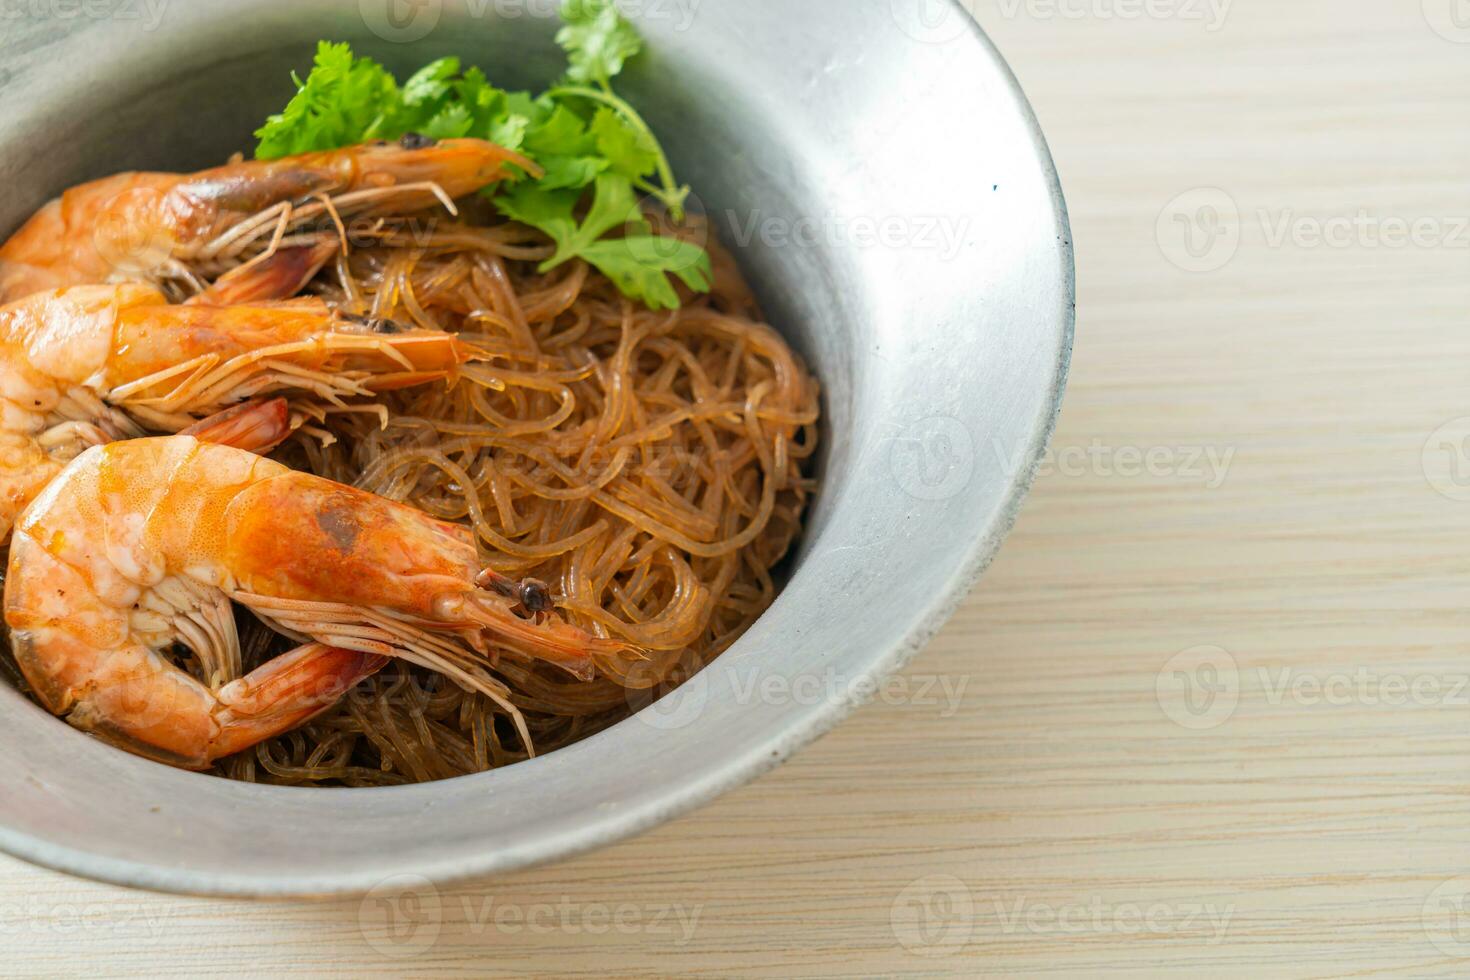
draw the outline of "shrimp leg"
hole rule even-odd
[[[254,400],[220,412],[182,430],[180,434],[190,435],[204,442],[233,447],[260,454],[268,453],[287,438],[292,430],[288,403],[283,397]]]
[[[255,303],[289,298],[296,295],[338,252],[340,244],[334,236],[322,235],[310,244],[279,247],[274,253],[263,253],[261,257],[227,272],[202,292],[189,299],[186,303],[224,306]]]
[[[303,724],[338,702],[351,688],[379,671],[390,662],[387,657],[332,647],[309,642],[271,660],[217,692],[216,699],[220,706],[213,715],[221,730],[205,749],[205,757],[218,758],[236,753]]]

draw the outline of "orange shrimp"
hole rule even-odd
[[[472,139],[434,141],[410,134],[397,143],[374,143],[265,161],[240,161],[192,174],[127,172],[73,187],[43,207],[0,248],[0,302],[8,302],[37,291],[86,284],[137,280],[175,289],[178,299],[205,290],[202,278],[236,267],[244,253],[268,239],[266,255],[280,245],[311,248],[317,237],[283,241],[284,235],[370,209],[374,215],[408,214],[440,201],[453,211],[453,201],[507,176],[507,164],[539,173],[529,160],[489,142]],[[249,298],[285,298],[290,275],[263,274],[278,290],[264,295],[257,286]]]
[[[514,597],[497,576],[482,573],[470,531],[405,505],[298,471],[241,450],[178,435],[119,442],[89,449],[69,464],[23,514],[13,534],[3,606],[18,663],[42,704],[68,722],[135,753],[194,770],[300,724],[393,656],[432,669],[498,701],[526,730],[503,685],[488,672],[491,654],[547,661],[586,679],[593,674],[593,657],[627,649],[622,643],[593,636],[544,611],[550,603],[543,586],[530,584]],[[232,600],[303,645],[242,678]],[[198,664],[195,677],[178,668],[164,654],[179,642],[190,648]],[[517,616],[517,607],[542,610],[535,621]]]
[[[452,335],[337,315],[316,299],[230,306],[170,305],[159,291],[144,285],[83,286],[35,294],[0,309],[0,543],[21,509],[69,459],[88,446],[156,431],[173,432],[253,398],[280,393],[292,397],[300,422],[311,415],[347,407],[345,399],[452,377],[476,353]]]
[[[334,235],[318,235],[303,244],[280,247],[268,254],[262,254],[259,259],[239,266],[222,275],[201,292],[187,299],[187,303],[225,306],[278,300],[296,296],[339,251],[339,241]]]

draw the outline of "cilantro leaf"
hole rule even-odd
[[[524,117],[516,115],[506,115],[488,126],[485,130],[489,141],[509,150],[519,150],[523,145],[529,121]]]
[[[606,169],[606,162],[594,157],[535,156],[545,172],[540,182],[546,189],[580,189],[593,182],[599,174]]]
[[[652,310],[679,308],[680,304],[678,296],[666,273],[677,275],[689,288],[697,292],[708,292],[713,282],[711,261],[707,252],[695,244],[668,237],[644,235],[598,241],[582,250],[581,256],[614,282],[625,295],[640,300]]]
[[[454,85],[459,102],[471,115],[472,123],[468,135],[479,135],[507,149],[521,150],[530,119],[527,113],[517,111],[515,96],[491,85],[483,72],[477,67],[470,67]],[[529,94],[518,93],[529,103]]]
[[[450,56],[436,60],[418,71],[403,85],[402,96],[406,107],[411,109],[422,106],[436,105],[453,90],[452,80],[460,74],[460,60],[456,57]]]
[[[437,140],[462,138],[469,135],[474,123],[471,113],[463,104],[457,103],[446,107],[426,121],[411,128],[424,135]]]
[[[610,0],[564,0],[560,13],[564,25],[556,36],[556,42],[567,51],[569,62],[567,77],[577,83],[596,83],[606,88],[612,78],[621,72],[627,59],[636,55],[642,49],[642,42],[636,30],[620,13]]]
[[[556,104],[548,114],[533,123],[533,128],[527,133],[526,148],[532,152],[555,153],[570,155],[587,155],[596,151],[596,139],[588,131],[587,123],[565,105]]]
[[[496,201],[501,212],[513,219],[540,229],[553,239],[557,246],[555,254],[542,264],[541,271],[547,271],[580,254],[613,228],[633,224],[639,231],[648,232],[648,226],[638,209],[631,184],[625,179],[610,175],[597,177],[592,205],[580,223],[573,214],[583,195],[574,190],[557,190],[545,188],[544,183],[518,185]]]
[[[574,213],[581,194],[574,190],[548,190],[536,183],[521,183],[496,198],[494,203],[500,212],[509,218],[540,230],[549,236],[558,245],[558,251],[576,235],[577,225]]]
[[[539,182],[545,189],[580,188],[590,184],[608,165],[598,154],[598,141],[589,131],[587,122],[566,106],[558,103],[547,114],[529,123],[524,140],[524,149],[546,172]]]
[[[673,238],[655,235],[640,210],[631,184],[626,178],[605,174],[597,178],[593,201],[585,217],[579,222],[574,213],[582,195],[570,190],[547,191],[534,184],[519,185],[497,199],[497,205],[506,216],[544,231],[557,244],[556,252],[539,267],[544,272],[580,256],[609,277],[624,294],[655,309],[678,308],[678,296],[667,274],[673,274],[695,291],[708,291],[713,281],[709,255],[699,246]],[[631,230],[625,238],[603,238],[618,227]]]
[[[559,243],[559,249],[549,262],[548,268],[567,260],[574,255],[583,253],[607,232],[630,224],[643,233],[649,231],[649,226],[638,207],[631,183],[625,179],[610,175],[597,177],[593,203],[574,236],[565,243]]]
[[[605,105],[597,110],[589,130],[595,138],[598,153],[607,161],[607,169],[634,181],[655,171],[658,164],[658,147],[650,136],[628,124],[617,112]]]
[[[399,113],[403,98],[392,75],[371,59],[354,59],[350,46],[320,41],[312,70],[305,82],[293,75],[298,90],[281,113],[271,116],[255,134],[259,140],[256,158],[271,159],[314,150],[345,146],[373,137],[374,131]]]

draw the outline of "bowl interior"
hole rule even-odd
[[[715,665],[675,695],[594,738],[518,767],[424,786],[371,790],[309,790],[250,786],[172,770],[97,744],[0,686],[0,743],[12,763],[0,770],[0,847],[36,861],[121,883],[205,893],[283,895],[361,891],[400,873],[441,880],[508,869],[593,846],[648,826],[748,778],[823,730],[923,643],[989,558],[1009,525],[1053,421],[1071,338],[1071,256],[1062,204],[1045,147],[1005,65],[970,24],[936,32],[928,5],[838,0],[670,0],[637,8],[649,50],[631,66],[619,88],[644,112],[723,241],[736,249],[770,319],[806,357],[824,384],[823,486],[778,603]],[[253,146],[251,131],[293,92],[289,73],[308,67],[316,38],[347,40],[404,76],[433,58],[455,53],[505,87],[544,88],[564,67],[549,3],[418,3],[405,16],[388,1],[334,4],[280,0],[197,0],[129,21],[24,20],[0,44],[6,112],[0,120],[0,233],[69,185],[124,169],[200,169]]]

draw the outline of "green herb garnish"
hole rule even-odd
[[[657,310],[680,305],[670,274],[695,291],[708,291],[713,281],[709,255],[699,246],[655,233],[638,206],[639,191],[659,200],[676,222],[682,220],[689,187],[676,184],[667,156],[641,115],[613,90],[611,82],[643,46],[636,31],[608,0],[564,0],[557,42],[569,55],[566,79],[539,97],[495,88],[479,68],[462,69],[458,58],[444,58],[427,65],[400,86],[392,74],[369,58],[355,58],[349,45],[320,42],[312,70],[304,81],[292,74],[298,91],[281,113],[271,116],[257,132],[256,158],[266,159],[418,133],[438,139],[469,137],[486,139],[526,155],[545,171],[541,177],[506,181],[486,190],[503,215],[547,233],[558,249],[541,267],[544,272],[574,258],[583,258],[612,280],[625,295]]]

